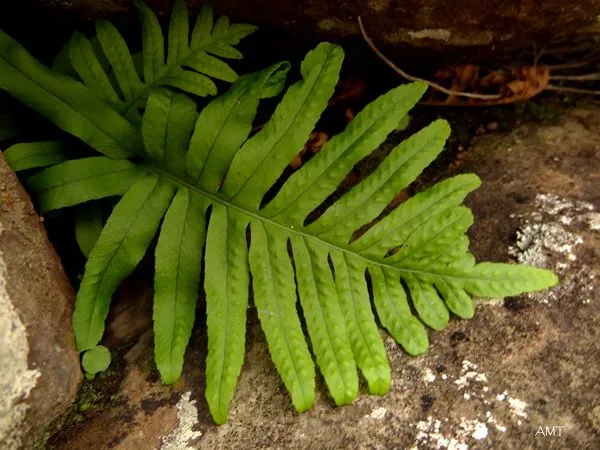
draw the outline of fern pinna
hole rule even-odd
[[[314,400],[315,368],[296,307],[299,300],[315,360],[336,405],[351,403],[358,391],[358,368],[373,394],[384,394],[390,387],[390,369],[376,318],[411,356],[424,353],[429,345],[425,325],[439,331],[447,325],[450,311],[463,319],[473,316],[472,296],[507,296],[555,285],[556,275],[534,267],[476,262],[468,251],[467,230],[473,221],[470,211],[460,203],[480,182],[475,175],[459,175],[441,182],[407,200],[353,241],[354,232],[377,217],[399,191],[409,185],[441,152],[450,130],[446,122],[438,120],[398,145],[372,173],[327,208],[321,216],[309,222],[306,218],[335,191],[352,167],[381,144],[424,93],[426,86],[418,82],[397,87],[366,106],[343,132],[329,140],[323,149],[291,176],[264,207],[261,203],[290,161],[301,150],[334,91],[344,55],[340,47],[323,42],[302,61],[300,80],[288,88],[265,127],[251,136],[251,128],[260,99],[281,93],[289,66],[285,62],[239,78],[226,93],[212,101],[197,114],[193,100],[165,88],[151,89],[139,129],[110,104],[100,100],[86,86],[43,68],[5,34],[0,35],[1,88],[36,109],[104,155],[57,163],[26,180],[44,212],[110,196],[122,195],[90,253],[76,301],[73,323],[79,351],[94,350],[101,341],[112,295],[120,282],[137,266],[157,232],[154,312],[155,360],[164,382],[173,383],[179,378],[193,323],[204,250],[204,260],[208,347],[205,393],[214,421],[224,423],[244,357],[246,313],[251,283],[254,303],[276,367],[298,412],[310,408]]]

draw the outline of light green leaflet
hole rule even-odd
[[[304,57],[300,80],[287,89],[267,124],[249,138],[259,99],[280,93],[289,66],[283,63],[239,78],[227,93],[209,103],[198,115],[188,98],[163,88],[151,91],[141,125],[141,137],[134,141],[114,139],[124,149],[132,145],[145,162],[100,157],[59,163],[30,178],[30,184],[47,210],[123,193],[91,251],[76,302],[74,324],[78,349],[94,349],[101,340],[112,294],[122,279],[134,269],[157,232],[154,323],[156,364],[165,383],[174,383],[182,372],[184,353],[192,330],[203,251],[204,259],[208,344],[205,396],[215,422],[224,424],[244,358],[246,313],[251,279],[255,306],[275,365],[298,412],[310,408],[315,398],[315,367],[297,311],[299,302],[316,362],[336,405],[352,403],[358,392],[360,370],[372,394],[385,394],[391,385],[390,369],[375,316],[406,351],[415,356],[428,350],[426,326],[438,330],[446,326],[451,312],[464,319],[474,314],[470,296],[503,296],[550,287],[558,281],[553,273],[532,267],[489,263],[477,264],[468,252],[467,228],[472,224],[472,213],[460,203],[480,183],[475,175],[459,175],[432,186],[399,206],[353,242],[353,232],[376,218],[400,190],[408,186],[441,152],[450,130],[446,122],[438,120],[395,147],[376,170],[340,198],[313,222],[305,225],[305,218],[331,195],[356,163],[378,147],[402,120],[427,89],[421,82],[394,88],[363,109],[342,133],[332,138],[321,151],[294,173],[263,209],[259,205],[293,157],[300,152],[333,93],[344,56],[340,47],[324,42]],[[98,124],[82,121],[77,110],[56,108],[55,123],[75,122],[91,144],[97,144]],[[174,44],[168,52],[180,53],[182,47]],[[30,102],[28,89],[18,97]],[[106,103],[96,102],[93,107],[108,108]],[[369,277],[372,284],[372,299],[366,282]],[[46,107],[62,100],[58,94]],[[93,147],[104,154],[102,144]],[[76,194],[67,186],[77,186]]]

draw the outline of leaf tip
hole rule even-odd
[[[382,396],[388,393],[391,387],[391,371],[388,364],[386,368],[382,368],[372,377],[367,379],[368,389],[370,394],[375,395]]]
[[[87,374],[95,375],[97,373],[105,371],[109,367],[111,360],[110,351],[105,346],[99,345],[88,350],[83,354],[82,363],[83,368]]]

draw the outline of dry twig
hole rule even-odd
[[[428,80],[409,75],[397,66],[378,49],[367,34],[364,27],[360,15],[358,19],[359,28],[364,39],[374,53],[392,69],[401,76],[409,81],[418,81],[426,83],[430,87],[448,95],[457,96],[487,100],[493,100],[501,98],[502,94],[480,94],[463,92],[450,90],[438,84]]]

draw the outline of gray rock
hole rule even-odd
[[[74,294],[60,261],[48,240],[40,218],[35,212],[29,198],[0,154],[0,368],[0,448],[10,450],[29,446],[50,422],[64,412],[75,397],[82,376],[71,326],[71,311]]]

